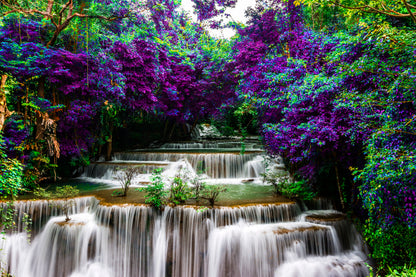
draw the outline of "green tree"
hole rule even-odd
[[[388,17],[401,18],[410,18],[416,24],[416,5],[410,3],[410,1],[404,0],[386,0],[382,1],[376,0],[361,0],[357,1],[353,0],[299,0],[298,3],[304,3],[310,7],[314,5],[327,6],[337,6],[346,10],[344,12],[347,17],[359,16],[364,13],[373,14],[383,15]]]
[[[150,179],[151,180],[151,184],[147,186],[138,190],[146,192],[145,201],[145,203],[149,204],[156,208],[156,209],[161,210],[164,206],[166,203],[167,192],[165,191],[164,186],[165,185],[161,174],[163,169],[159,168],[154,170]]]

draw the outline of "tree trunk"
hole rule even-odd
[[[189,132],[189,136],[192,137],[192,134],[196,127],[198,123],[199,119],[199,115],[197,115],[196,119],[195,119]]]
[[[345,211],[345,204],[344,200],[341,186],[340,182],[339,177],[338,165],[336,164],[335,166],[336,178],[338,190],[341,204],[342,210],[343,211]]]
[[[163,131],[163,136],[162,136],[164,140],[167,138],[168,129],[170,121],[169,119],[166,119],[165,125]]]
[[[41,98],[45,98],[45,82],[46,80],[44,76],[43,76],[39,79],[38,96]]]
[[[1,76],[0,91],[0,133],[3,129],[6,119],[13,113],[9,111],[7,107],[7,100],[6,95],[4,89],[6,83],[7,77],[7,75],[3,75]]]
[[[171,140],[173,135],[176,128],[176,123],[174,122],[171,130],[169,134],[168,140]]]
[[[107,140],[107,150],[105,159],[106,161],[110,161],[111,160],[112,148],[113,131],[113,126],[110,127],[110,132],[109,136]]]
[[[107,140],[107,150],[105,159],[106,161],[110,161],[111,160],[112,146],[112,133]]]

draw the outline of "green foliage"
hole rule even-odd
[[[47,189],[40,187],[39,187],[35,189],[34,190],[33,192],[36,197],[41,198],[48,199],[53,198],[53,193],[51,191],[47,191]]]
[[[208,200],[212,208],[213,207],[214,207],[215,202],[217,201],[220,194],[227,191],[227,189],[225,186],[221,185],[203,185],[203,188],[200,193],[202,199]]]
[[[361,1],[351,0],[339,0],[335,1],[319,0],[297,0],[294,2],[298,4],[302,3],[305,4],[306,10],[310,17],[312,17],[316,22],[320,22],[321,24],[314,27],[321,28],[330,25],[331,20],[343,19],[348,25],[352,25],[362,18],[384,21],[393,21],[395,17],[411,25],[411,17],[406,8],[406,6],[402,0],[387,0],[383,1],[373,0],[365,0]],[[333,5],[337,2],[337,6]],[[412,12],[414,17],[416,15]],[[408,17],[403,20],[406,16]]]
[[[364,236],[368,244],[372,249],[371,257],[377,261],[379,271],[383,272],[387,272],[389,268],[400,270],[403,264],[408,264],[416,261],[416,242],[414,239],[416,236],[416,231],[403,224],[396,223],[388,228],[380,228],[377,224],[371,223],[369,219],[364,227]]]
[[[166,203],[167,192],[164,189],[164,182],[161,175],[163,169],[159,168],[154,170],[150,179],[151,179],[151,184],[143,188],[138,189],[147,193],[145,197],[145,203],[149,204],[156,208],[156,209],[161,210]]]
[[[256,108],[256,106],[251,103],[247,102],[243,102],[234,112],[234,116],[236,117],[238,124],[239,129],[244,139],[247,136],[249,131],[252,131],[257,129],[257,122],[258,112]]]
[[[189,186],[187,180],[180,175],[178,175],[174,177],[174,178],[170,188],[170,192],[168,200],[171,203],[175,205],[181,204],[185,203],[185,201],[192,197],[192,190]]]
[[[4,207],[0,215],[0,229],[3,233],[5,230],[9,230],[12,229],[15,224],[14,219],[14,212],[13,203],[11,202],[7,202],[6,207]]]
[[[290,176],[285,173],[274,171],[268,171],[263,174],[263,181],[272,185],[276,194],[279,194],[290,199],[299,200],[311,200],[317,195],[307,184],[305,180],[297,181],[292,182]]]
[[[312,199],[317,195],[310,188],[303,179],[302,181],[290,182],[289,182],[281,186],[281,191],[282,195],[290,199],[313,200]]]
[[[65,215],[65,220],[67,223],[70,219],[69,215],[69,211],[75,204],[75,200],[70,198],[76,197],[79,193],[78,189],[70,185],[65,185],[61,187],[56,187],[55,192],[47,191],[46,189],[39,187],[34,190],[34,195],[38,197],[50,200],[58,198],[62,200],[60,202],[59,200],[50,202],[51,205],[56,207],[62,210]]]
[[[76,188],[70,185],[65,185],[61,187],[56,187],[55,197],[58,198],[64,198],[66,201],[66,199],[75,197],[79,194],[79,190]]]
[[[117,191],[113,191],[111,195],[111,196],[122,197],[120,196],[125,196],[122,190],[121,191],[119,190],[115,190]]]
[[[0,192],[2,198],[12,198],[12,199],[16,198],[19,192],[22,188],[23,166],[17,159],[11,159],[7,157],[3,150],[3,141],[1,137],[0,140]]]
[[[197,170],[199,171],[197,176],[196,177],[191,179],[190,182],[192,185],[192,189],[193,193],[192,198],[196,200],[196,202],[199,202],[202,198],[202,193],[206,185],[205,183],[201,181],[201,177],[199,175],[204,173],[206,171],[202,170]]]
[[[389,268],[389,273],[385,276],[388,277],[412,277],[416,276],[416,268],[412,268],[412,267],[410,264],[408,267],[406,264],[403,268],[399,269],[393,269]]]
[[[198,209],[197,210],[198,213],[202,213],[208,210],[208,208],[203,206],[202,206]]]
[[[250,134],[257,134],[259,128],[257,118],[258,120],[258,112],[254,104],[255,100],[247,99],[247,102],[243,102],[229,106],[223,108],[221,112],[222,114],[220,118],[212,119],[212,124],[225,136],[233,136],[237,134],[241,135],[243,138]]]
[[[3,208],[2,212],[0,214],[0,234],[4,234],[7,231],[11,231],[15,228],[17,227],[15,220],[15,219],[19,217],[16,210],[14,209],[13,202],[9,200]],[[23,226],[23,230],[27,233],[27,238],[30,239],[30,229],[32,222],[32,221],[28,214],[24,213],[23,213],[22,217],[21,222]]]

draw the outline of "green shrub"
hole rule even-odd
[[[316,196],[316,195],[306,183],[303,179],[302,181],[291,182],[287,182],[287,183],[281,186],[281,191],[282,195],[290,199],[311,200]]]
[[[11,159],[7,157],[3,150],[3,140],[4,139],[0,138],[0,192],[1,198],[6,198],[8,197],[13,199],[17,197],[19,192],[22,188],[23,166],[19,161],[15,159]]]
[[[404,267],[398,270],[396,269],[389,269],[389,274],[388,272],[387,277],[412,277],[416,276],[416,268],[412,268],[412,266],[409,266],[405,265]]]
[[[309,200],[313,199],[316,195],[304,180],[292,182],[290,179],[290,176],[285,173],[273,171],[270,171],[263,174],[263,181],[272,185],[276,194],[279,194],[290,199],[301,200]]]
[[[375,224],[371,224],[369,220],[368,220],[364,227],[363,233],[364,237],[368,244],[372,249],[371,257],[376,261],[379,272],[388,272],[390,267],[393,270],[399,270],[406,264],[414,263],[416,260],[416,230],[410,228],[406,225],[397,223],[390,226],[390,228],[382,228]]]
[[[164,189],[164,183],[161,174],[163,169],[159,168],[153,171],[151,178],[151,184],[143,188],[138,189],[147,193],[145,197],[145,203],[152,205],[154,207],[159,210],[162,209],[166,202],[166,199],[167,193]]]
[[[214,207],[215,202],[217,201],[220,194],[227,191],[227,189],[225,186],[219,185],[203,185],[203,187],[201,191],[200,192],[201,198],[209,201],[211,207]]]
[[[170,190],[170,194],[168,200],[171,203],[175,205],[181,204],[185,203],[185,201],[192,197],[192,190],[188,185],[187,180],[180,175],[176,175],[171,185]]]

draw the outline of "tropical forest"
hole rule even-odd
[[[416,276],[416,0],[0,0],[0,277],[337,277]]]

